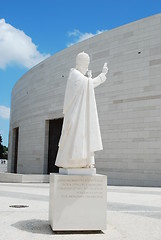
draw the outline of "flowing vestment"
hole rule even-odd
[[[101,74],[97,77],[93,79],[85,76],[77,70],[73,68],[70,71],[65,94],[63,113],[64,113],[64,121],[63,123],[62,132],[59,143],[59,148],[55,165],[65,168],[76,168],[85,167],[88,165],[94,164],[94,152],[98,151],[103,149],[98,118],[98,116],[95,98],[94,87],[99,85],[106,80],[105,74]]]

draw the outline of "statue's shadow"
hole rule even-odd
[[[32,220],[27,220],[19,221],[11,225],[11,226],[23,231],[30,232],[30,233],[43,234],[47,235],[50,234],[50,235],[54,233],[53,232],[50,226],[48,221],[46,220],[34,219],[30,219]]]
[[[22,231],[24,231],[36,234],[52,235],[55,234],[63,235],[76,234],[105,234],[101,231],[92,231],[94,230],[86,231],[52,231],[51,227],[50,226],[48,221],[46,220],[34,219],[29,220],[19,221],[11,225],[11,226],[16,228]]]

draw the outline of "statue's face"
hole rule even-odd
[[[84,52],[82,52],[78,54],[76,58],[76,69],[80,71],[84,76],[88,70],[89,62],[90,62],[90,58],[88,54]]]
[[[85,63],[82,64],[78,65],[77,66],[77,70],[79,70],[84,76],[88,70],[89,62]]]

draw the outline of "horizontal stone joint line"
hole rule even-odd
[[[137,213],[141,212],[142,213],[161,213],[161,211],[157,211],[145,210],[139,210],[141,211],[137,210],[122,210],[124,211],[120,210],[107,210],[107,212],[112,212],[117,213],[115,212],[127,213],[136,212]]]
[[[113,103],[113,104],[117,104],[129,102],[140,101],[152,99],[161,99],[161,95],[157,95],[153,96],[146,96],[134,98],[122,99],[118,100],[114,100]]]

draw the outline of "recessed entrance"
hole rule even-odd
[[[13,173],[17,173],[17,169],[18,155],[18,146],[19,132],[19,128],[14,128],[13,131]]]
[[[58,172],[59,168],[56,166],[55,165],[56,158],[58,150],[58,145],[61,134],[63,121],[63,118],[58,118],[60,119],[49,120],[49,135],[48,152],[48,174],[52,172]]]

